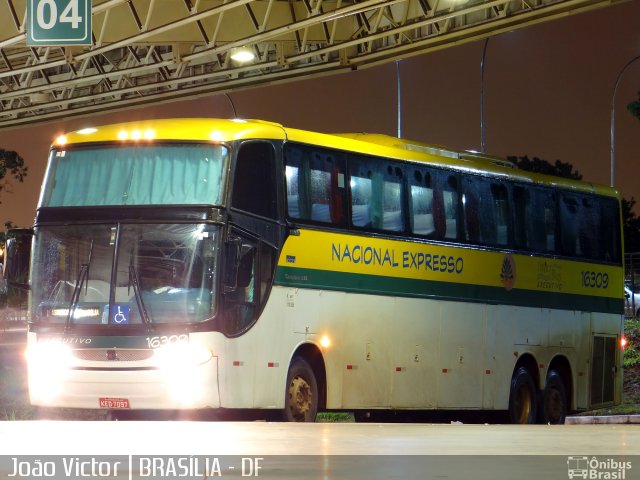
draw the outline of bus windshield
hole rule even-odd
[[[66,150],[60,149],[52,151],[46,180],[40,203],[40,207],[192,204],[222,204],[224,189],[223,174],[228,156],[228,149],[222,145],[185,143],[157,143],[132,146],[118,144],[78,147]]]
[[[33,253],[32,300],[36,323],[56,323],[71,327],[75,325],[115,325],[119,326],[166,323],[188,323],[201,322],[211,318],[215,311],[215,278],[218,261],[219,227],[202,224],[178,224],[112,225],[82,225],[38,228],[36,232],[37,241]]]

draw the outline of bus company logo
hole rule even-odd
[[[567,459],[568,479],[580,478],[587,480],[626,480],[626,472],[632,468],[632,462],[617,460],[612,458],[600,459],[596,457],[580,456],[569,456]]]
[[[512,289],[515,283],[516,279],[516,269],[515,260],[511,254],[508,254],[504,257],[500,274],[501,281],[505,289],[508,291]]]

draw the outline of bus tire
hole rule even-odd
[[[536,389],[534,381],[528,370],[524,367],[519,367],[513,374],[511,382],[509,402],[509,415],[511,423],[518,424],[531,424],[536,423],[537,415],[537,410]]]
[[[547,376],[541,402],[541,422],[547,424],[563,424],[567,415],[568,405],[566,390],[562,376],[555,370],[550,370]]]
[[[313,371],[309,364],[302,357],[294,357],[288,371],[285,397],[284,420],[291,422],[314,422],[318,409],[318,402],[319,398],[317,381]]]

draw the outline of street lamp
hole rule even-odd
[[[397,97],[397,134],[398,138],[402,138],[402,110],[401,87],[400,62],[400,59],[396,60]]]
[[[615,176],[614,172],[615,166],[615,98],[620,81],[622,76],[629,66],[637,60],[640,59],[640,54],[626,63],[617,76],[613,91],[611,103],[611,131],[610,156],[611,178],[611,182],[610,184],[613,188],[615,181]]]
[[[481,139],[481,143],[480,150],[483,154],[485,151],[485,146],[484,109],[484,83],[485,61],[486,53],[489,40],[490,37],[487,37],[484,43],[480,66],[481,71],[480,86],[480,119]]]

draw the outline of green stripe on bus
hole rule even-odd
[[[412,279],[310,269],[278,267],[276,272],[275,283],[282,286],[342,291],[371,294],[438,299],[445,300],[532,307],[567,310],[575,310],[617,314],[623,314],[623,300],[614,298],[529,290],[515,288],[509,291],[503,288],[478,285]]]

